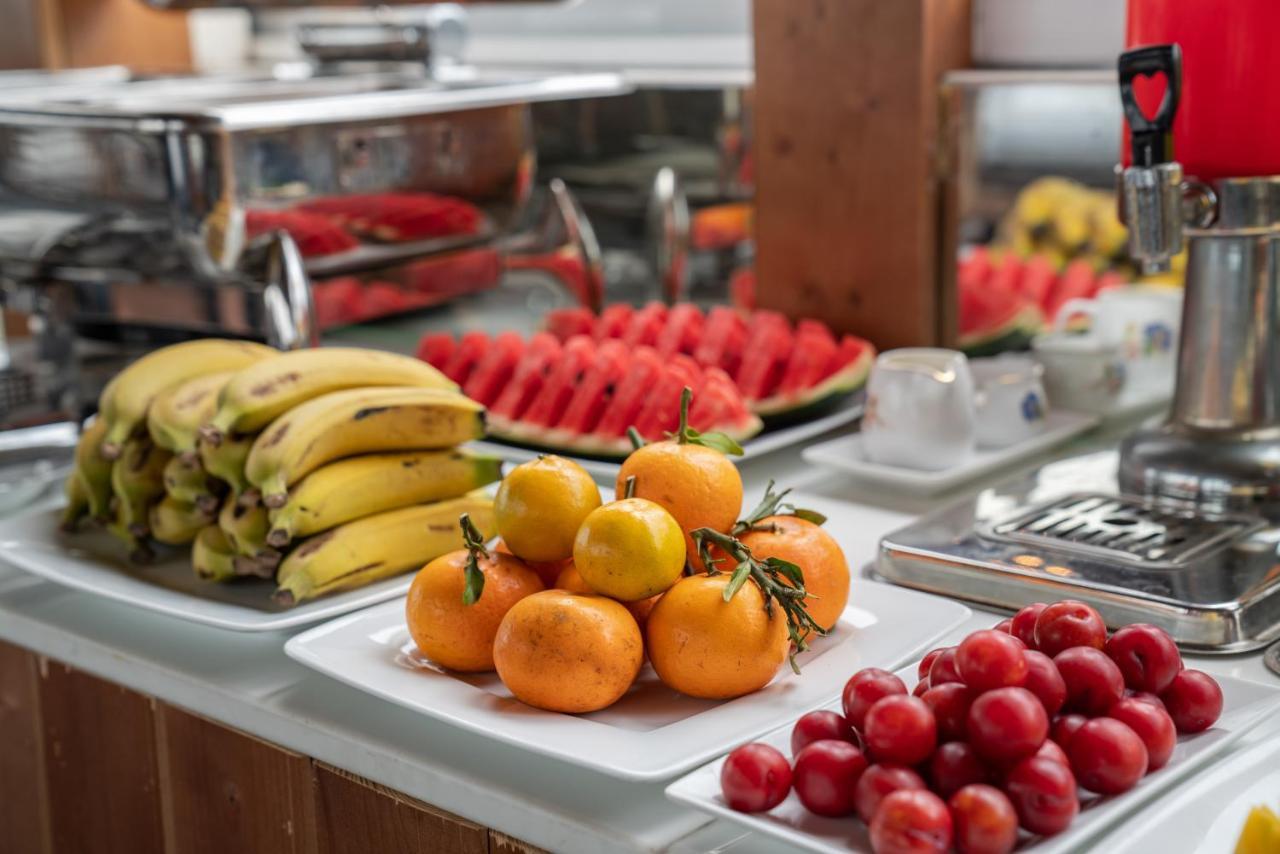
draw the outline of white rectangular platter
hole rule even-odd
[[[911,469],[872,462],[865,456],[862,433],[855,433],[806,447],[801,453],[805,461],[846,473],[856,480],[890,488],[898,492],[925,496],[934,495],[1059,445],[1099,424],[1098,416],[1055,410],[1046,419],[1045,430],[1030,439],[1002,449],[977,449],[964,461],[953,467],[938,471]]]
[[[838,696],[850,674],[866,666],[897,667],[969,616],[969,609],[951,601],[855,578],[849,606],[832,635],[820,639],[799,660],[804,673],[796,677],[785,665],[766,689],[734,700],[719,702],[691,699],[665,687],[647,665],[630,692],[612,707],[590,715],[570,715],[534,709],[513,698],[495,674],[462,675],[443,671],[421,657],[408,635],[401,601],[390,602],[316,627],[288,640],[285,653],[302,664],[378,697],[509,744],[628,780],[667,780]]]
[[[59,509],[43,509],[0,520],[0,561],[56,583],[158,613],[222,629],[251,632],[275,631],[312,624],[406,594],[413,574],[380,581],[357,590],[335,594],[288,608],[273,603],[273,583],[253,578],[222,585],[201,580],[192,571],[188,549],[171,549],[158,553],[157,560],[147,565],[133,565],[124,557],[122,545],[101,529],[70,534],[59,531]]]
[[[1212,729],[1193,736],[1182,736],[1168,765],[1142,779],[1134,789],[1120,796],[1101,798],[1090,795],[1082,799],[1082,810],[1065,832],[1049,838],[1024,837],[1017,850],[1046,854],[1055,854],[1080,849],[1083,845],[1221,755],[1235,741],[1270,716],[1280,707],[1280,688],[1240,679],[1218,676],[1224,695],[1224,714]],[[724,758],[720,758],[672,783],[665,791],[669,798],[803,850],[823,853],[872,851],[865,824],[853,818],[823,818],[807,812],[793,791],[781,805],[766,813],[746,814],[729,809],[721,794],[719,778]],[[794,720],[759,739],[790,755],[790,735]],[[898,672],[909,686],[915,682],[915,666]],[[1173,850],[1142,846],[1143,851]],[[828,705],[839,711],[839,702]]]

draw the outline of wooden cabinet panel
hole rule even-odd
[[[149,698],[57,663],[42,660],[39,682],[39,703],[44,724],[43,741],[53,850],[59,854],[149,854],[163,851],[154,741],[153,704]]]
[[[158,748],[166,847],[171,854],[227,854],[312,854],[315,850],[314,827],[314,786],[310,759],[168,705],[160,704],[157,716],[156,737]]]
[[[48,833],[48,808],[45,796],[45,776],[39,710],[36,656],[24,649],[0,642],[0,830],[4,838],[0,847],[21,854],[49,854],[51,842]]]
[[[753,150],[756,160],[756,223],[758,304],[790,315],[820,317],[840,330],[862,334],[883,348],[937,343],[948,338],[945,281],[938,273],[945,260],[938,253],[940,204],[936,154],[941,72],[967,64],[970,0],[754,0],[755,88]]]
[[[507,835],[490,830],[490,854],[549,854],[545,850],[528,844]]]
[[[485,828],[334,767],[315,763],[318,797],[317,823],[320,854],[367,854],[371,852],[395,852],[399,854],[489,854],[489,835]]]

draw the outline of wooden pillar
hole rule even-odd
[[[0,849],[35,854],[51,854],[51,845],[39,703],[37,660],[33,654],[21,648],[0,642],[0,834]]]
[[[192,60],[186,13],[154,10],[141,0],[0,0],[0,18],[5,24],[0,30],[0,69],[68,68],[120,64],[139,70],[158,72],[190,71]]]
[[[971,0],[753,0],[755,53],[756,259],[759,305],[792,315],[819,317],[840,330],[867,336],[882,348],[941,343],[950,337],[948,301],[954,301],[941,265],[954,263],[939,252],[941,210],[936,149],[939,107],[938,84],[943,71],[967,65]]]

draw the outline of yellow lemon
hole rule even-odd
[[[574,539],[584,519],[601,504],[599,489],[589,474],[577,463],[555,455],[547,455],[515,467],[501,482],[495,499],[494,510],[499,534],[511,553],[527,561],[540,562],[560,561],[570,557],[574,549]]]
[[[666,591],[681,577],[686,557],[684,534],[676,520],[663,507],[647,499],[631,498],[610,503],[590,512],[578,531],[573,550],[574,564],[583,580],[596,592],[624,602],[635,602]]]

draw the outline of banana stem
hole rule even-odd
[[[789,659],[793,672],[800,673],[795,655],[808,649],[807,639],[813,633],[826,636],[827,630],[817,624],[809,614],[804,600],[811,596],[804,587],[802,570],[794,564],[774,558],[761,561],[753,556],[750,549],[734,536],[706,528],[700,528],[690,532],[701,558],[707,567],[714,567],[715,559],[710,550],[711,545],[718,546],[735,561],[735,566],[724,592],[724,600],[728,603],[749,578],[755,583],[763,595],[765,612],[772,619],[775,602],[782,609],[787,621],[788,633],[793,646]],[[778,580],[780,575],[786,577],[791,583],[785,584]]]
[[[464,589],[462,599],[464,605],[470,606],[481,598],[486,577],[480,567],[480,559],[488,560],[490,556],[485,546],[484,539],[472,521],[468,513],[462,513],[459,518],[459,523],[462,533],[465,547],[468,553],[464,575]]]

